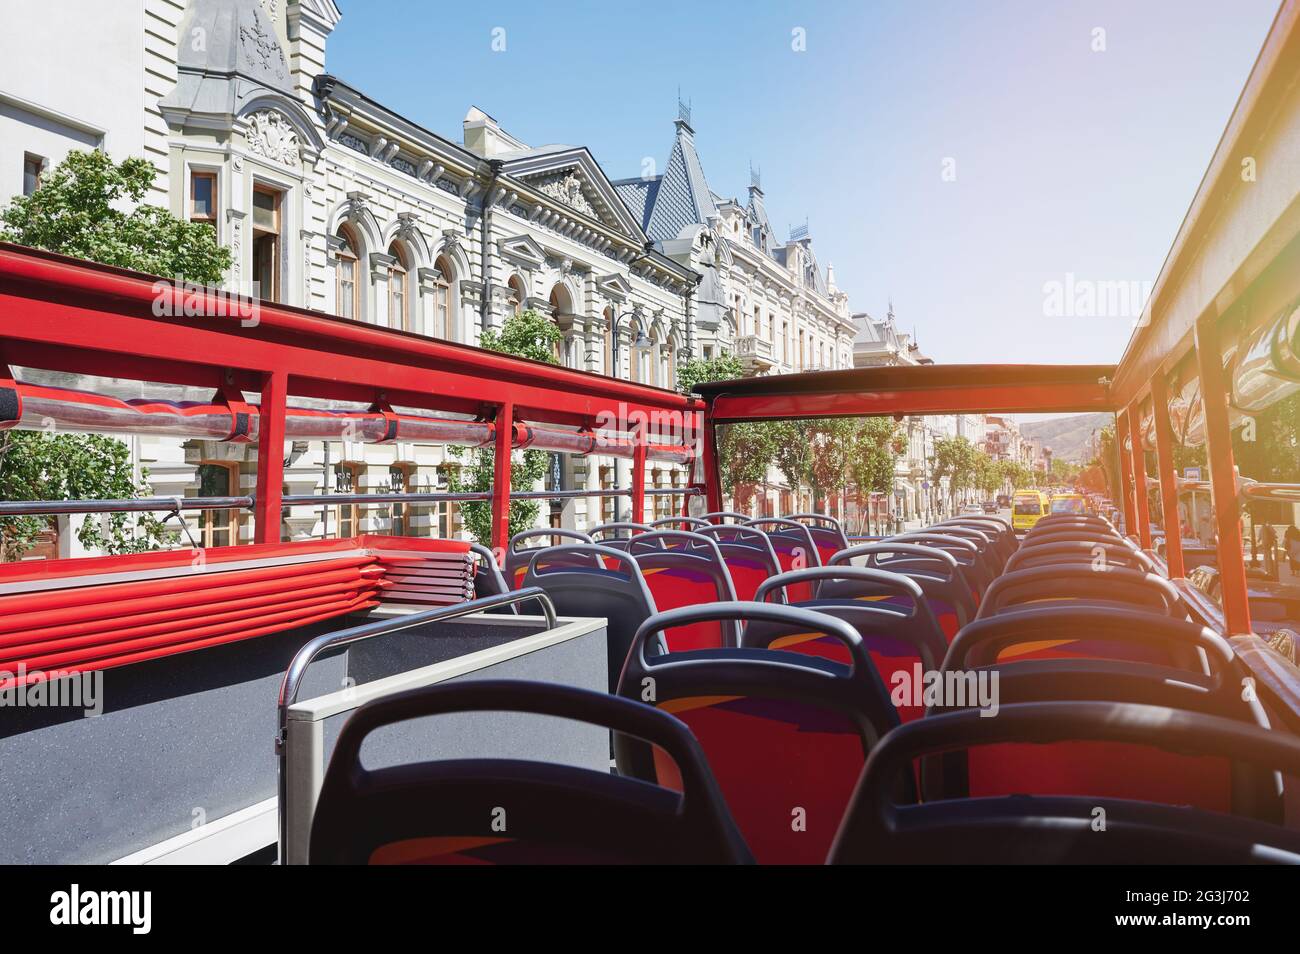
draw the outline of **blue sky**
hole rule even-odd
[[[413,0],[339,0],[345,17],[328,45],[328,69],[410,119],[457,140],[467,107],[477,104],[530,145],[561,142],[587,145],[612,179],[639,174],[646,156],[662,167],[671,144],[678,87],[692,104],[697,143],[711,187],[724,196],[744,196],[750,161],[760,168],[769,215],[779,234],[807,219],[820,261],[832,264],[854,310],[883,315],[890,297],[901,328],[916,327],[922,348],[939,362],[1117,362],[1132,327],[1126,318],[1047,317],[1044,284],[1058,280],[1154,282],[1276,11],[1277,0],[1129,0],[1125,2],[937,2],[610,2],[435,4]],[[492,50],[493,29],[504,28],[505,51]],[[1105,51],[1094,52],[1096,28],[1104,29]],[[794,30],[802,28],[806,49],[793,50]]]

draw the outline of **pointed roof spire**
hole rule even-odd
[[[675,122],[676,133],[672,150],[659,185],[654,193],[645,226],[648,235],[657,242],[676,238],[686,226],[693,224],[708,224],[718,213],[697,152],[690,123],[691,105],[683,102],[678,92],[679,117]]]

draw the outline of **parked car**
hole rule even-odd
[[[982,515],[983,511],[979,505],[971,503],[961,507],[960,512],[961,515]]]

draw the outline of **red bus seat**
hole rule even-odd
[[[534,682],[479,680],[468,683],[432,685],[372,701],[358,709],[343,726],[323,782],[312,825],[309,860],[313,864],[508,864],[541,863],[732,864],[752,861],[696,740],[680,721],[656,709],[589,690]],[[362,743],[374,731],[409,720],[444,714],[485,711],[523,712],[584,722],[644,739],[672,763],[673,789],[581,767],[508,759],[460,759],[366,769],[361,760]],[[494,805],[508,812],[505,832],[494,828]]]
[[[857,631],[839,619],[778,604],[739,602],[673,610],[647,621],[635,638],[617,692],[628,699],[649,699],[687,724],[699,742],[746,841],[760,863],[816,864],[824,860],[870,748],[899,721]],[[699,622],[742,619],[747,625],[770,624],[832,636],[847,646],[852,665],[794,653],[752,647],[662,654],[661,631]],[[661,761],[636,741],[615,737],[618,771],[651,782],[663,777]]]

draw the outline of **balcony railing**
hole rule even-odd
[[[736,356],[746,363],[768,366],[776,365],[772,343],[756,335],[747,335],[738,338],[736,342]]]

